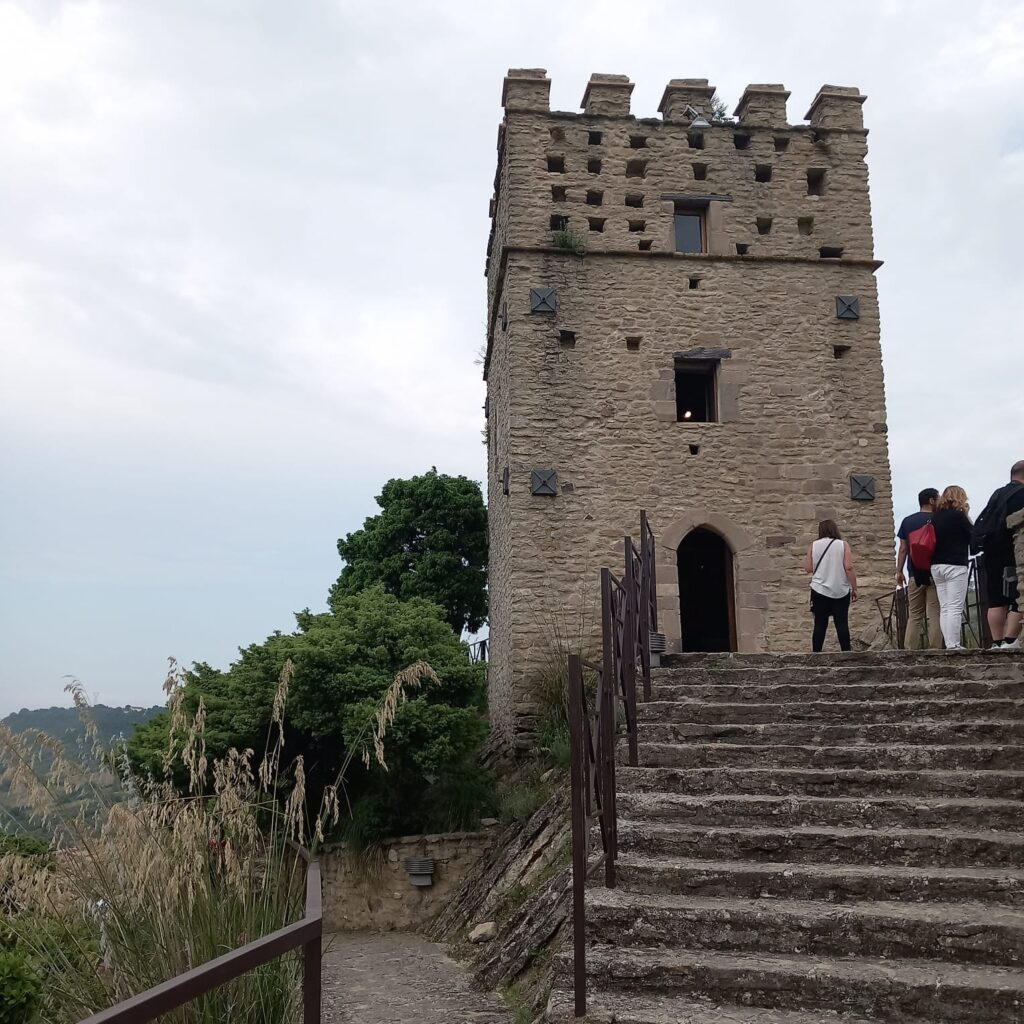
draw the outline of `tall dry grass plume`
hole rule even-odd
[[[193,715],[184,706],[184,673],[172,659],[165,685],[171,730],[159,778],[134,775],[123,749],[101,750],[83,690],[73,683],[69,691],[86,724],[94,756],[84,760],[70,757],[59,742],[42,733],[14,733],[0,724],[0,761],[6,766],[0,779],[53,837],[51,856],[32,859],[12,854],[0,858],[0,893],[6,929],[44,982],[42,1024],[70,1024],[302,917],[306,870],[292,843],[316,847],[339,821],[344,768],[313,819],[307,815],[303,757],[282,765],[286,707],[295,666],[286,661],[274,697],[267,745],[257,763],[253,750],[230,750],[225,757],[208,761],[205,736],[206,709],[202,699]],[[160,1019],[168,1024],[290,1024],[301,1019],[301,959],[297,952],[273,962]],[[396,676],[347,757],[374,758],[386,768],[384,741],[396,710],[408,692],[437,679],[429,665],[418,663]],[[116,777],[122,800],[103,799]],[[69,815],[67,796],[80,796]],[[177,789],[173,779],[188,781]]]

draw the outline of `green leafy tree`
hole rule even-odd
[[[487,619],[487,513],[479,484],[465,477],[439,474],[433,469],[421,476],[389,480],[376,500],[382,512],[365,520],[363,527],[338,541],[338,551],[346,563],[328,598],[332,610],[347,596],[377,584],[401,599],[424,598],[442,606],[452,630],[476,632]]]
[[[401,601],[378,585],[352,595],[335,595],[330,613],[298,612],[295,633],[275,633],[262,643],[245,648],[226,672],[198,663],[189,674],[185,694],[186,708],[194,714],[201,695],[206,708],[205,743],[211,761],[233,747],[262,753],[270,728],[273,697],[286,660],[295,667],[287,699],[284,760],[303,754],[306,767],[307,802],[314,814],[324,788],[335,780],[347,754],[365,738],[365,726],[398,671],[425,660],[439,678],[399,705],[387,739],[386,770],[374,761],[366,768],[357,749],[345,781],[350,826],[366,837],[468,825],[490,806],[489,781],[476,766],[476,754],[487,734],[483,666],[470,664],[466,646],[452,633],[441,607],[419,598]],[[134,765],[159,775],[169,736],[169,719],[166,713],[137,728],[127,747]]]
[[[39,1010],[42,1000],[42,981],[29,965],[25,957],[16,950],[0,950],[0,1024],[30,1024],[38,1019]]]

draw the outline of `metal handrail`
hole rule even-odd
[[[323,922],[322,917],[322,886],[320,865],[303,847],[298,851],[307,864],[305,911],[302,919],[255,940],[84,1019],[78,1024],[145,1024],[291,951],[303,948],[303,1024],[321,1024],[321,969]]]
[[[650,631],[657,626],[657,615],[654,536],[643,512],[639,550],[629,536],[624,539],[625,577],[620,581],[606,568],[601,569],[601,613],[602,657],[600,667],[573,653],[568,660],[574,968],[574,1015],[579,1018],[587,1013],[585,891],[587,880],[603,865],[605,887],[615,887],[618,850],[615,749],[618,727],[618,708],[622,706],[630,766],[638,765],[637,676],[642,677],[645,701],[651,696]],[[598,823],[603,854],[593,863],[590,856],[591,832]],[[584,669],[596,676],[597,684],[593,708],[588,706]]]

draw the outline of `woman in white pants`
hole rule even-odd
[[[968,585],[968,559],[972,528],[966,491],[958,486],[949,486],[942,493],[932,520],[936,536],[936,547],[933,555],[931,570],[940,607],[940,623],[946,649],[951,650],[961,649],[961,625]]]

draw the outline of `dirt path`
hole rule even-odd
[[[514,1015],[497,994],[472,991],[466,972],[446,955],[444,948],[416,935],[393,932],[380,935],[366,934],[338,934],[326,937],[323,961],[323,1024],[493,1024],[516,1024]]]

